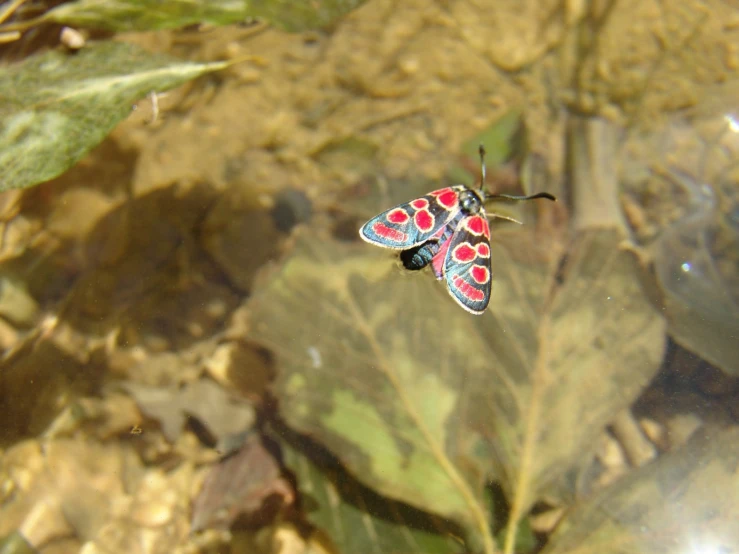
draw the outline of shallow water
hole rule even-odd
[[[326,29],[292,34],[265,26],[237,25],[114,35],[116,39],[191,61],[246,60],[136,104],[136,109],[70,171],[35,187],[0,193],[0,414],[0,542],[10,552],[168,552],[629,552],[724,553],[736,548],[739,487],[737,222],[737,19],[728,4],[568,3],[370,1]],[[491,224],[492,293],[488,310],[480,317],[463,311],[429,269],[406,272],[397,254],[359,241],[360,225],[393,206],[455,183],[476,186],[479,142],[488,150],[488,189],[506,194],[554,193],[559,202],[489,203],[487,212],[521,220],[522,226],[493,217]]]

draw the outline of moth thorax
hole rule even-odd
[[[468,214],[476,214],[482,209],[482,201],[478,195],[473,191],[468,188],[460,193],[459,201],[461,209]]]

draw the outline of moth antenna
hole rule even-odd
[[[556,197],[550,193],[544,192],[526,196],[519,196],[503,194],[491,194],[486,196],[486,200],[491,199],[495,199],[517,201],[530,200],[534,199],[543,198],[553,201],[556,201]]]
[[[478,148],[479,155],[480,159],[481,171],[481,175],[480,192],[484,192],[486,176],[485,156],[486,152],[483,144],[480,144]]]

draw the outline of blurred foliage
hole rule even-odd
[[[342,15],[362,4],[365,0],[322,0],[318,2],[293,2],[289,0],[175,0],[162,1],[158,0],[78,0],[64,3],[46,12],[40,17],[7,27],[11,29],[24,29],[43,23],[54,23],[114,31],[141,31],[178,28],[199,23],[222,25],[241,22],[254,18],[261,18],[274,25],[290,31],[299,31],[318,28],[329,25]]]
[[[0,95],[3,99],[0,114],[4,124],[0,137],[0,191],[30,186],[57,176],[70,167],[99,142],[130,112],[132,104],[148,94],[166,91],[203,74],[225,68],[228,62],[190,63],[159,54],[155,55],[126,44],[106,42],[86,45],[78,53],[51,52],[30,57],[22,62],[0,69]],[[38,17],[0,26],[0,32],[9,36],[45,23],[53,23],[117,31],[169,29],[200,23],[219,25],[244,21],[250,18],[262,18],[278,26],[294,31],[323,27],[360,4],[363,0],[333,0],[318,2],[300,2],[255,0],[206,2],[189,0],[158,1],[120,0],[80,0],[61,4]]]
[[[33,56],[22,62],[0,68],[0,118],[4,121],[0,133],[0,190],[30,186],[57,176],[73,165],[108,135],[111,130],[130,113],[134,103],[147,94],[165,91],[205,73],[221,69],[227,66],[226,62],[199,63],[182,61],[166,55],[153,54],[133,45],[117,42],[91,43],[75,54],[54,51]]]

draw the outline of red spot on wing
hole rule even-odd
[[[466,298],[471,301],[476,302],[482,301],[485,297],[484,292],[476,288],[459,276],[454,274],[452,282],[455,288],[458,291]]]
[[[476,247],[477,255],[481,257],[486,258],[490,257],[490,248],[488,244],[484,242],[480,242]]]
[[[482,217],[483,227],[483,234],[486,238],[490,239],[490,230],[488,220],[484,217]]]
[[[412,207],[418,210],[423,210],[427,208],[429,204],[429,201],[425,198],[419,198],[417,199],[410,202],[410,203]]]
[[[473,261],[477,257],[477,253],[476,249],[472,248],[468,243],[461,243],[453,250],[452,256],[454,260],[460,263],[467,263]]]
[[[404,210],[400,208],[396,208],[388,213],[386,218],[389,222],[397,224],[404,224],[408,222],[410,218],[409,214]]]
[[[444,208],[448,210],[453,208],[457,205],[458,199],[458,195],[454,190],[449,190],[437,196],[437,202]]]
[[[486,220],[482,217],[478,216],[472,216],[467,220],[466,227],[471,233],[477,236],[483,234],[485,228],[487,228],[487,224]]]
[[[408,235],[397,229],[389,227],[380,221],[378,221],[373,224],[372,229],[374,233],[381,237],[393,242],[402,243],[408,240]]]
[[[433,257],[432,262],[432,268],[437,279],[442,279],[443,276],[444,264],[448,250],[451,244],[451,237],[441,245],[440,249],[437,254]]]
[[[429,193],[429,195],[436,197],[437,197],[441,196],[450,192],[454,192],[452,188],[451,187],[447,187],[447,188],[440,189]]]
[[[421,210],[415,213],[414,218],[415,223],[418,229],[423,232],[428,232],[433,228],[434,222],[434,216],[430,214],[429,210]]]
[[[484,284],[487,283],[490,277],[488,269],[486,267],[479,265],[473,265],[470,270],[470,274],[475,281],[480,284]]]

